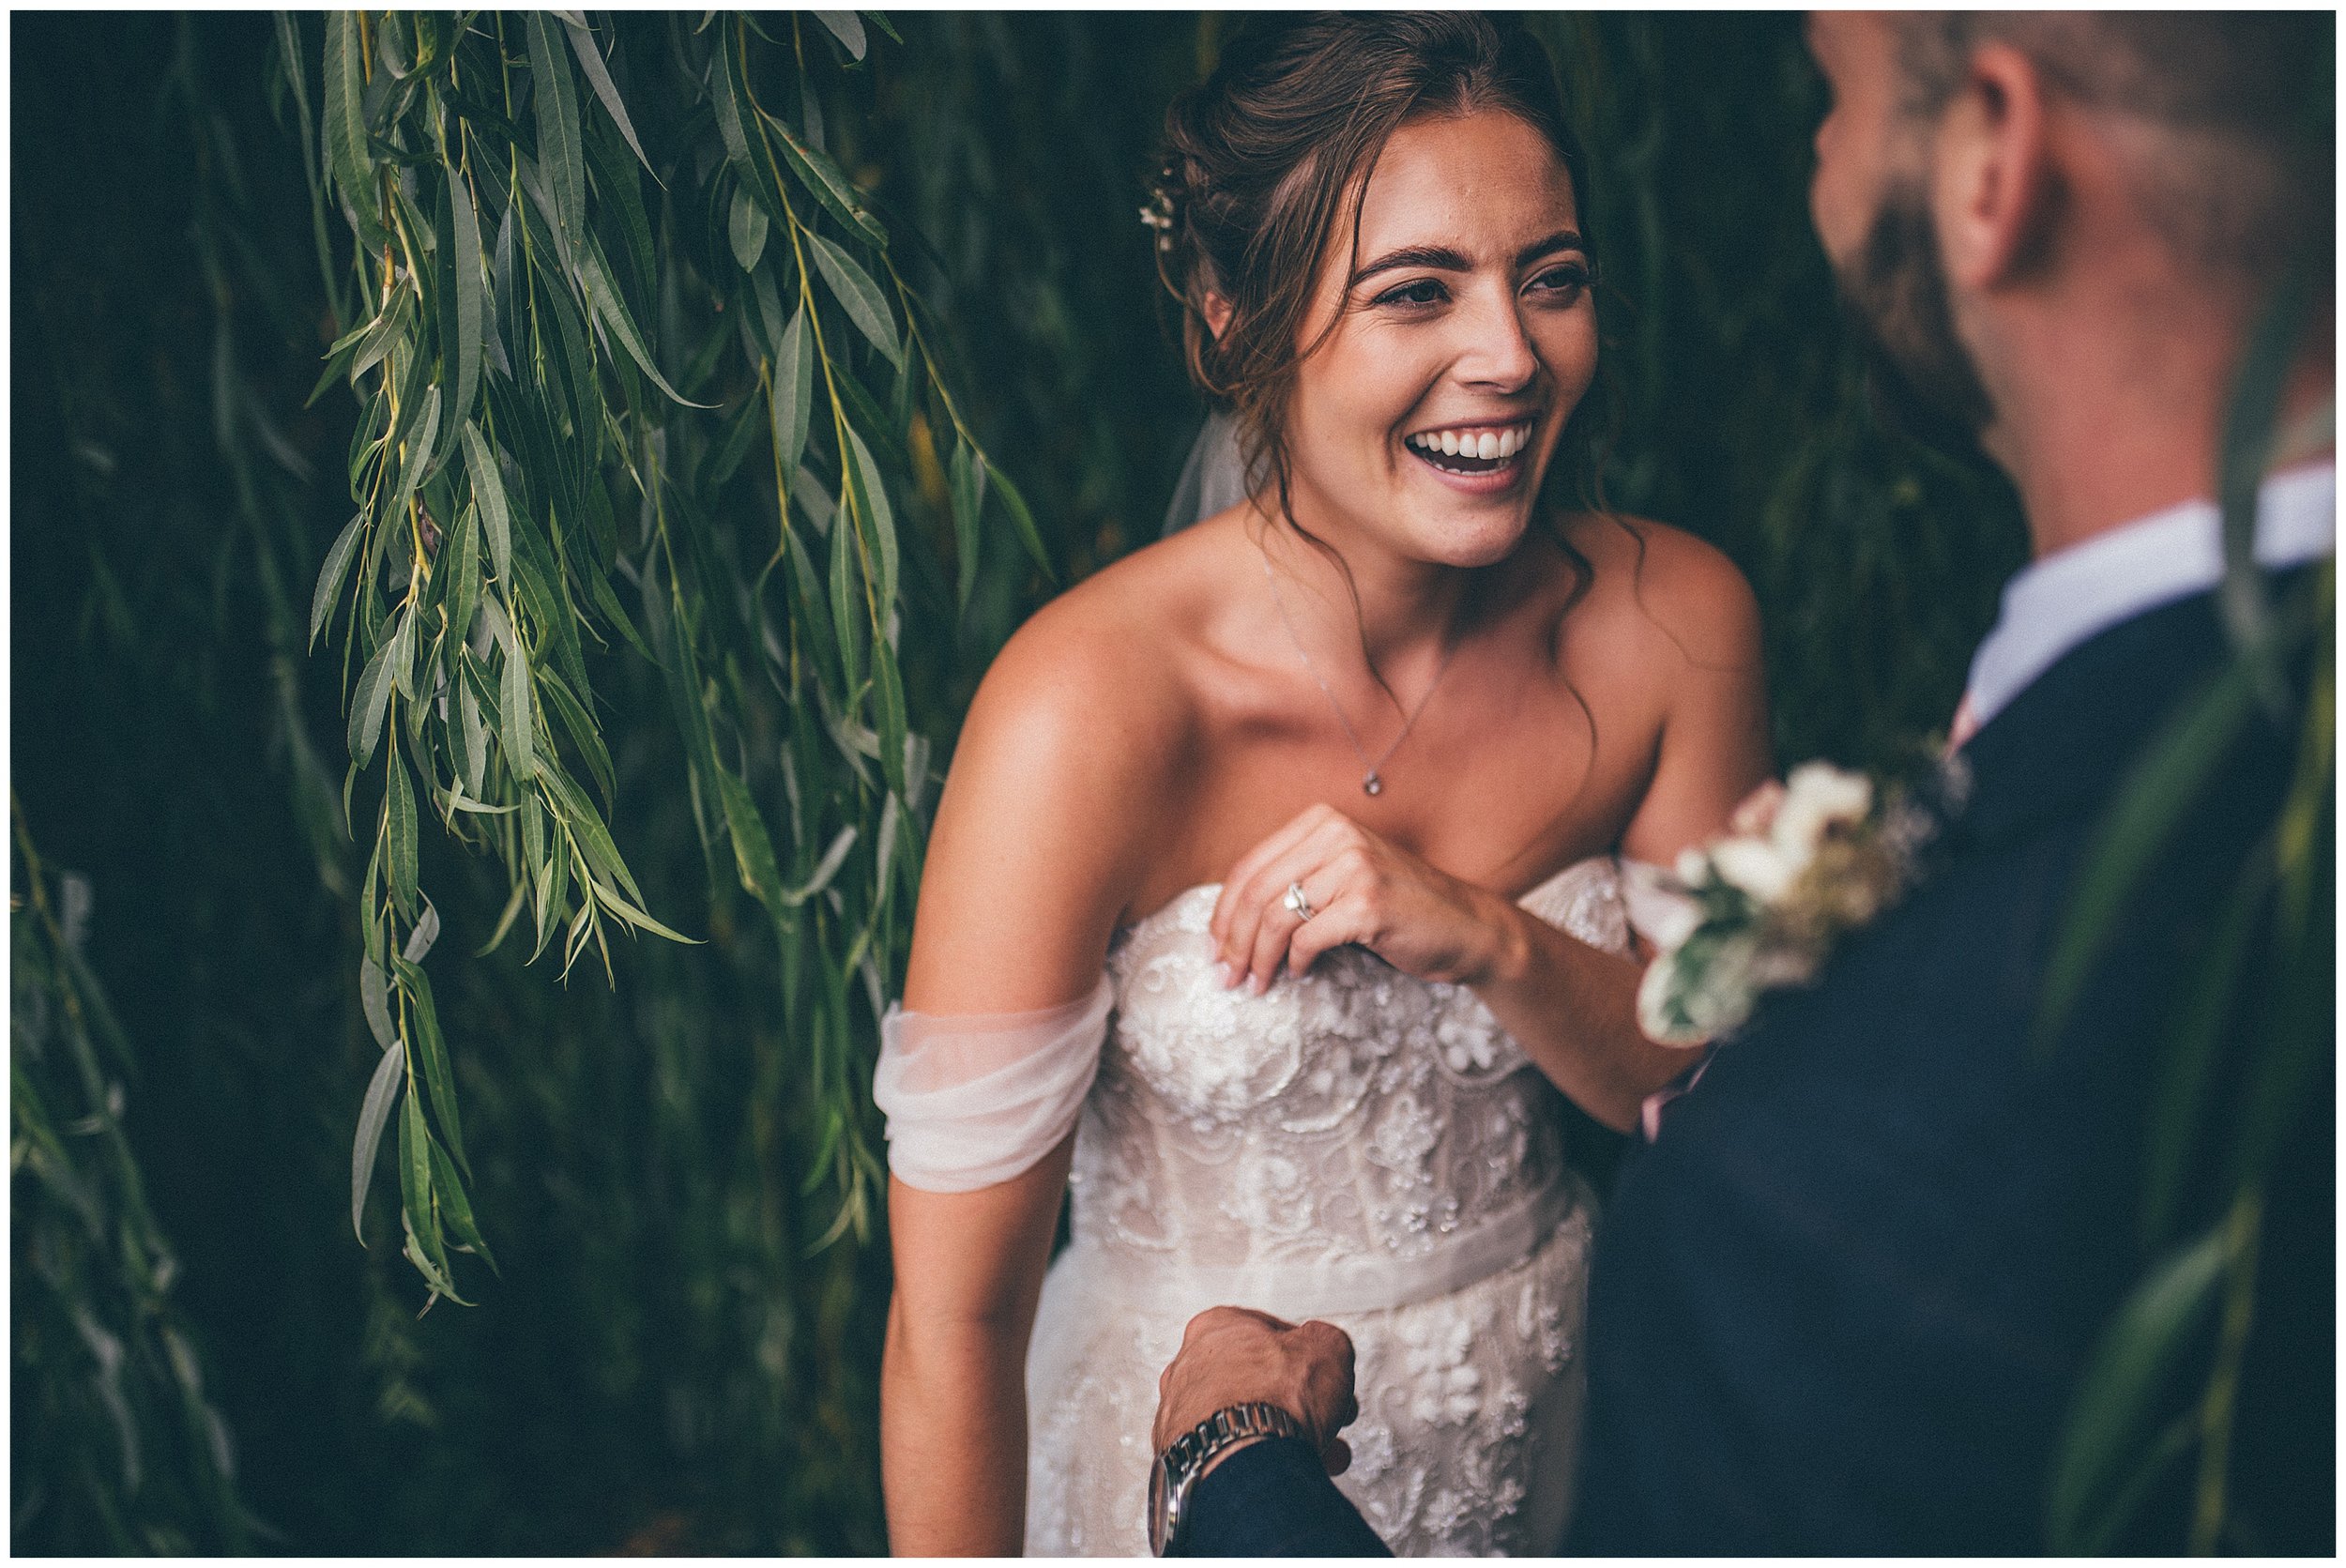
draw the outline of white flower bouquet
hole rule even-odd
[[[1646,901],[1658,913],[1645,921],[1645,934],[1658,950],[1641,982],[1637,1004],[1640,1028],[1656,1043],[1689,1047],[1724,1037],[1745,1022],[1766,990],[1809,983],[1840,936],[1874,919],[1911,886],[1931,829],[1929,816],[1899,792],[1879,789],[1865,776],[1813,761],[1793,770],[1785,784],[1767,784],[1738,810],[1729,835],[1685,851]]]

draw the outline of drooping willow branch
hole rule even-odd
[[[937,325],[899,268],[889,229],[827,151],[815,69],[861,67],[868,36],[853,13],[821,13],[828,35],[777,37],[747,15],[591,25],[579,13],[336,13],[326,18],[312,196],[339,209],[349,238],[325,258],[352,303],[318,388],[347,384],[361,405],[347,468],[355,511],[325,557],[309,629],[343,647],[348,689],[346,815],[362,779],[380,789],[360,898],[359,997],[383,1055],[361,1107],[351,1177],[354,1226],[393,1116],[406,1253],[436,1296],[460,1300],[450,1252],[489,1253],[472,1209],[457,1087],[425,963],[441,925],[419,871],[424,821],[505,867],[510,890],[489,948],[526,923],[535,958],[558,945],[565,977],[590,947],[611,975],[610,927],[687,941],[655,913],[610,830],[619,781],[600,724],[587,649],[629,651],[661,669],[704,845],[729,850],[734,879],[772,927],[783,1012],[823,1126],[815,1179],[834,1183],[840,1207],[827,1241],[866,1223],[878,1167],[863,1127],[862,1054],[905,940],[931,776],[927,716],[907,702],[906,611],[950,539],[960,604],[972,587],[989,495],[1044,572],[1049,566],[1024,498],[981,449],[937,367]],[[297,23],[281,18],[278,33],[299,114],[313,114]]]

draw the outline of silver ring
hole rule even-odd
[[[1316,911],[1309,901],[1300,881],[1291,882],[1282,901],[1282,906],[1306,922],[1313,918]]]

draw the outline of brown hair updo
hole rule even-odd
[[[1175,100],[1166,115],[1165,155],[1150,217],[1160,230],[1159,274],[1181,306],[1184,354],[1194,384],[1235,419],[1249,493],[1275,475],[1282,514],[1287,514],[1289,463],[1283,424],[1299,363],[1318,343],[1298,345],[1329,236],[1345,221],[1356,245],[1364,174],[1394,130],[1415,119],[1495,110],[1516,114],[1540,132],[1562,160],[1578,201],[1586,206],[1585,158],[1565,119],[1546,53],[1518,20],[1469,13],[1314,13],[1251,18],[1230,36],[1209,79]],[[1209,295],[1227,302],[1231,316],[1218,339],[1206,321]]]

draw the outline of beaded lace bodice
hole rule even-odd
[[[1029,1550],[1123,1553],[1144,1548],[1138,1518],[1156,1378],[1192,1313],[1220,1302],[1337,1321],[1355,1336],[1363,1418],[1348,1434],[1357,1460],[1344,1485],[1395,1549],[1451,1553],[1547,1549],[1553,1539],[1519,1538],[1560,1522],[1561,1499],[1526,1511],[1527,1487],[1565,1484],[1578,1382],[1562,1375],[1579,1318],[1586,1195],[1566,1166],[1561,1099],[1469,988],[1414,981],[1357,947],[1335,950],[1301,979],[1282,978],[1259,997],[1219,985],[1208,927],[1218,887],[1189,889],[1120,935],[1108,960],[1116,1012],[1076,1139],[1071,1244],[1055,1267],[1030,1355]],[[1572,866],[1523,897],[1524,907],[1595,947],[1627,950],[1617,865],[1607,858]]]
[[[1438,1254],[1447,1238],[1533,1202],[1561,1180],[1564,1150],[1554,1092],[1469,988],[1413,981],[1360,948],[1338,948],[1301,979],[1283,980],[1259,997],[1218,984],[1208,924],[1219,888],[1193,888],[1125,931],[1109,958],[1118,1011],[1077,1138],[1074,1236],[1147,1271],[1320,1267],[1341,1260],[1416,1261]],[[1525,906],[1593,945],[1619,951],[1627,936],[1610,860],[1576,865],[1525,896]]]

